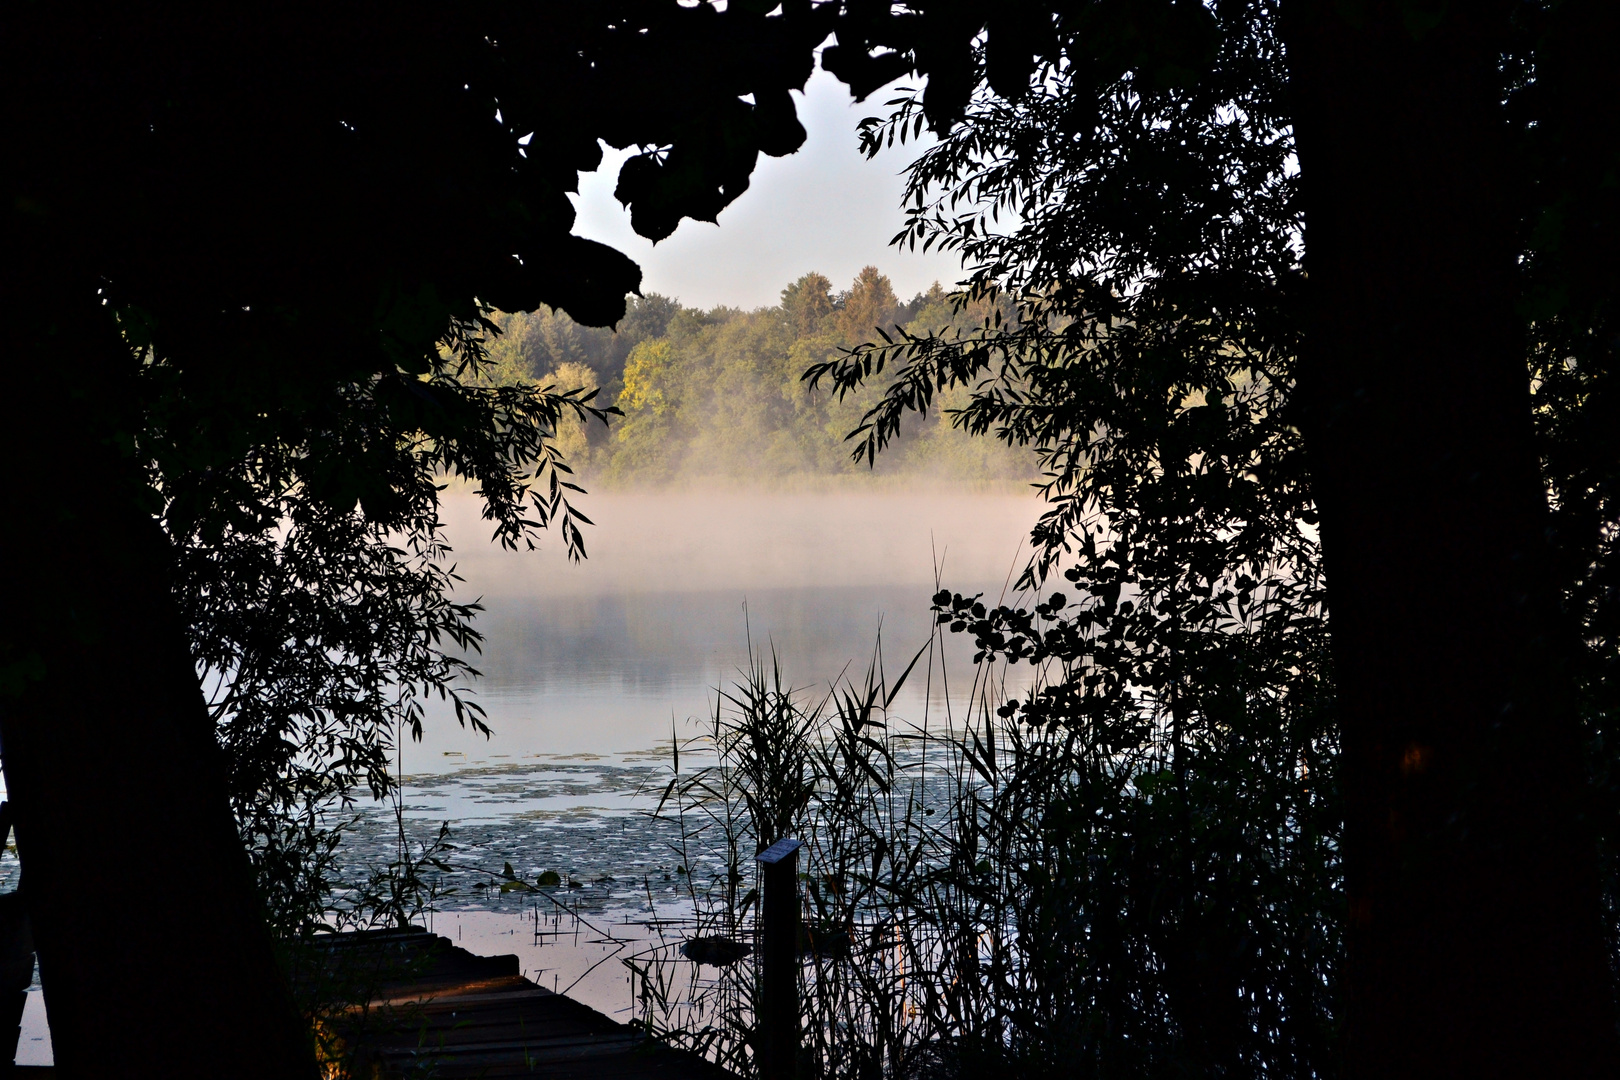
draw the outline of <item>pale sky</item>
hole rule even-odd
[[[901,171],[914,155],[912,147],[888,149],[869,162],[858,151],[857,125],[863,117],[884,114],[885,90],[856,105],[843,85],[819,69],[795,103],[809,138],[797,153],[785,158],[761,157],[749,190],[720,214],[718,225],[685,220],[672,236],[655,246],[631,231],[628,212],[612,197],[618,167],[628,154],[609,151],[599,172],[582,176],[575,233],[610,244],[637,261],[643,269],[642,293],[658,292],[704,309],[723,304],[748,309],[775,304],[782,289],[808,271],[824,273],[837,288],[846,288],[863,266],[874,265],[889,276],[902,301],[939,281],[948,288],[962,275],[955,255],[890,248],[889,241],[903,226]]]

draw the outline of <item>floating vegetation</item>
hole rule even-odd
[[[564,889],[583,911],[648,911],[651,904],[666,908],[683,900],[686,890],[664,880],[672,868],[671,849],[678,827],[647,814],[657,797],[644,794],[658,779],[654,767],[615,765],[594,755],[573,755],[577,760],[546,759],[488,765],[404,778],[403,826],[412,844],[425,843],[448,821],[456,851],[444,861],[450,870],[427,872],[439,891],[438,910],[521,911],[530,889]],[[397,857],[399,822],[386,805],[360,807],[339,851],[339,877],[349,881]]]
[[[689,938],[680,948],[681,954],[695,963],[719,967],[727,967],[741,960],[752,952],[752,946],[723,936],[716,935]]]

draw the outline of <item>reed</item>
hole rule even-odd
[[[968,715],[952,715],[937,636],[892,679],[886,676],[880,635],[866,670],[816,694],[791,686],[773,654],[754,653],[737,683],[720,691],[702,735],[675,748],[656,813],[678,821],[691,910],[686,937],[752,942],[758,910],[753,854],[783,835],[802,839],[802,1077],[863,1079],[1018,1074],[1025,1076],[1321,1076],[1331,1071],[1342,911],[1331,734],[1303,702],[1286,716],[1264,707],[1229,709],[1195,729],[1143,694],[1130,715],[1103,723],[1029,728],[1005,710],[1005,671],[983,663],[974,671]],[[700,1051],[740,1075],[757,1075],[754,964],[697,964],[672,941],[628,960],[643,1023],[668,1041]],[[909,679],[928,681],[921,716],[901,717],[897,702]]]

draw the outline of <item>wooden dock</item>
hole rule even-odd
[[[479,957],[421,929],[319,935],[312,946],[313,969],[340,980],[338,999],[356,1002],[330,1015],[326,1028],[351,1055],[360,1075],[387,1077],[428,1074],[446,1078],[544,1077],[553,1080],[736,1080],[732,1075],[700,1056],[666,1047],[643,1032],[522,977],[517,955]]]

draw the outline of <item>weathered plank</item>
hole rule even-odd
[[[697,1055],[668,1048],[640,1031],[520,976],[517,956],[480,957],[420,929],[317,936],[311,944],[313,964],[302,965],[301,978],[326,978],[353,1003],[331,1014],[327,1023],[362,1068],[387,1077],[430,1070],[437,1078],[542,1076],[551,1080],[600,1080],[734,1080],[730,1074]]]

